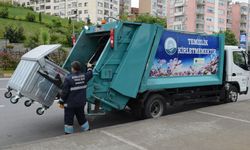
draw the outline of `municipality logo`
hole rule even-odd
[[[166,39],[165,42],[164,46],[165,50],[165,52],[169,55],[174,55],[176,53],[177,49],[177,44],[174,38],[170,37]]]

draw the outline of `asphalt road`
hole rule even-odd
[[[59,107],[55,104],[49,109],[45,113],[42,117],[35,114],[36,109],[41,105],[35,104],[28,108],[23,105],[24,100],[14,105],[12,104],[6,99],[4,97],[5,88],[7,83],[7,80],[0,79],[0,141],[0,148],[9,145],[27,142],[40,140],[61,135],[63,135],[63,110],[58,108]],[[94,116],[88,117],[90,122],[91,128],[94,129],[109,126],[131,122],[136,121],[130,113],[124,112],[114,112],[108,114],[104,116]],[[209,106],[214,104],[206,104],[196,104],[184,106],[177,106],[169,109],[167,114],[172,114],[180,112]],[[249,98],[249,95],[240,98],[241,100]]]

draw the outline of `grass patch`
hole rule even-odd
[[[23,21],[14,20],[10,19],[6,19],[0,18],[0,38],[4,38],[4,35],[3,34],[6,26],[14,25],[18,26],[22,26],[24,29],[24,33],[26,37],[32,35],[36,32],[40,30],[40,29],[45,30],[49,30],[49,28],[44,25],[37,23],[35,23]]]

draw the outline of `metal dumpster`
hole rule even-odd
[[[31,106],[34,101],[38,102],[43,105],[36,110],[37,114],[42,115],[46,109],[48,109],[53,103],[60,89],[52,80],[57,81],[62,81],[68,72],[57,65],[47,57],[51,53],[61,47],[61,45],[58,44],[54,45],[42,45],[30,51],[22,56],[21,60],[16,69],[14,73],[10,79],[7,85],[8,90],[5,94],[5,98],[10,98],[10,102],[14,104],[18,102],[20,98],[27,99],[24,104],[28,107]],[[13,97],[12,91],[17,92]]]

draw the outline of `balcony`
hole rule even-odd
[[[184,11],[179,11],[181,12],[175,12],[174,16],[175,15],[176,16],[180,16],[184,15]]]
[[[240,22],[242,24],[246,24],[247,23],[247,19],[241,19]]]
[[[204,24],[205,20],[204,22],[204,19],[201,19],[197,18],[196,21],[197,24]]]
[[[232,29],[232,24],[227,24],[226,27],[228,29]]]
[[[196,12],[198,15],[204,15],[204,9],[197,9]]]
[[[247,11],[241,11],[241,15],[243,16],[247,16]]]
[[[183,1],[181,2],[179,2],[175,3],[175,7],[180,7],[184,6],[185,2]]]
[[[205,4],[205,0],[196,0],[197,5],[200,6],[204,6]]]

